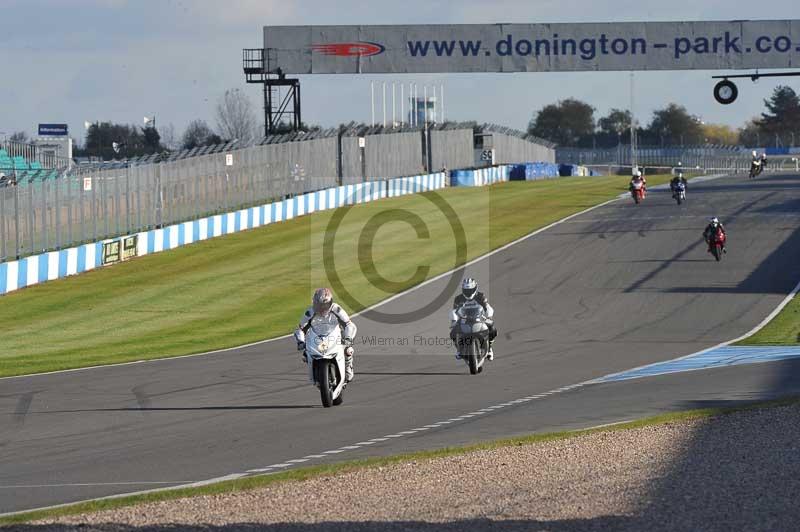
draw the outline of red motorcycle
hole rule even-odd
[[[712,236],[709,242],[709,252],[711,252],[717,261],[720,261],[723,253],[723,249],[725,245],[726,241],[726,236],[722,229],[718,227]]]
[[[631,183],[631,193],[634,200],[637,205],[644,199],[644,191],[645,193],[644,184],[641,182],[637,183]]]

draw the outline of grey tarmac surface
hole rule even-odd
[[[297,465],[393,453],[534,432],[575,428],[634,418],[651,413],[800,393],[800,365],[789,362],[748,366],[581,387],[364,446],[353,444],[434,424],[495,405],[555,390],[625,369],[692,353],[745,333],[761,321],[797,283],[800,256],[800,177],[783,175],[751,181],[739,176],[690,185],[687,204],[677,207],[666,192],[652,192],[640,207],[625,199],[581,215],[466,268],[488,290],[501,332],[496,345],[497,359],[480,375],[472,377],[446,346],[424,345],[413,338],[446,339],[447,304],[408,323],[390,325],[359,317],[359,339],[384,337],[386,345],[358,345],[356,381],[345,391],[345,405],[324,410],[289,339],[211,355],[0,381],[0,512],[8,512],[243,473],[311,455],[325,455]],[[730,233],[729,252],[719,264],[707,253],[699,235],[711,214],[721,217]],[[445,288],[446,277],[378,308],[392,314],[422,308]],[[353,445],[341,453],[324,453]]]

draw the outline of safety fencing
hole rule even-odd
[[[175,224],[147,231],[133,233],[56,251],[48,252],[0,264],[0,295],[25,287],[77,274],[137,257],[172,249],[216,237],[280,222],[304,215],[335,208],[440,189],[447,186],[446,173],[436,173],[340,186],[302,194],[282,200]]]
[[[268,137],[251,146],[239,146],[234,142],[172,153],[147,155],[122,162],[83,165],[61,169],[15,170],[0,181],[0,262],[97,241],[122,234],[132,234],[341,185],[384,180],[405,175],[422,175],[449,168],[462,168],[475,166],[473,123],[440,125],[424,129],[351,126],[323,131],[302,132]],[[523,136],[513,140],[516,144],[494,149],[498,157],[510,157],[535,152],[551,159],[555,156],[551,145],[539,144],[546,141]],[[491,136],[498,142],[514,131],[491,129]]]

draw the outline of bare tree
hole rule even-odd
[[[239,89],[229,89],[219,98],[216,108],[216,119],[217,131],[222,138],[230,140],[238,139],[240,143],[246,144],[256,138],[258,123],[251,100]]]
[[[180,142],[177,136],[174,124],[171,123],[166,126],[160,131],[161,135],[161,140],[162,144],[166,149],[170,151],[174,151],[180,148]]]
[[[27,143],[28,141],[28,136],[26,132],[24,131],[18,131],[14,133],[9,137],[10,142],[11,141],[21,143]]]

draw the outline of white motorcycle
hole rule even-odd
[[[343,391],[346,385],[345,380],[345,347],[342,340],[341,331],[336,317],[332,313],[326,318],[315,316],[312,320],[305,341],[306,348],[305,350],[308,364],[310,381],[320,389],[321,400],[324,407],[343,404]]]
[[[489,324],[490,320],[486,315],[482,306],[477,301],[472,300],[465,303],[451,314],[451,318],[456,322],[453,329],[457,346],[462,358],[469,367],[470,374],[474,375],[482,372],[484,363],[488,356],[489,348]]]

